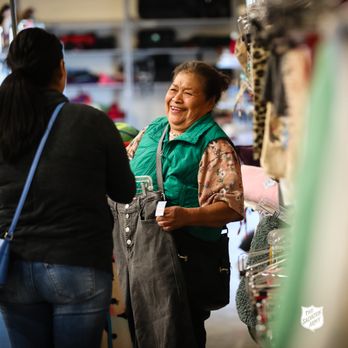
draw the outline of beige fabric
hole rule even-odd
[[[243,38],[239,37],[236,42],[234,53],[240,64],[245,73],[247,73],[248,54],[247,47],[245,43],[242,39]]]
[[[298,161],[302,145],[303,133],[306,109],[306,103],[308,99],[309,87],[311,72],[311,50],[306,46],[301,46],[287,52],[284,56],[282,62],[282,73],[285,79],[283,79],[287,97],[288,110],[287,114],[289,119],[288,126],[289,137],[288,148],[286,155],[286,160],[287,164],[285,173],[286,181],[289,186],[289,192],[293,192],[294,188],[294,183]]]
[[[287,117],[279,117],[275,113],[274,105],[268,101],[267,108],[265,124],[265,129],[262,149],[260,161],[261,166],[265,169],[266,173],[272,178],[277,179],[284,177],[286,168],[286,162],[287,158],[286,154],[286,150],[281,140],[282,138],[282,134],[287,126]]]

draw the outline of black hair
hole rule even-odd
[[[219,71],[214,67],[202,61],[193,60],[191,61],[183,62],[174,69],[173,74],[173,79],[181,72],[186,72],[196,74],[202,78],[204,82],[204,91],[206,99],[207,100],[214,98],[216,104],[220,100],[222,92],[226,90],[229,86],[231,79],[229,76]]]
[[[44,131],[48,121],[45,111],[45,107],[42,101],[42,91],[58,78],[60,63],[63,58],[63,47],[57,37],[40,28],[29,28],[20,32],[11,43],[6,61],[12,72],[5,79],[0,87],[0,149],[3,159],[8,162],[14,162],[30,150],[37,144]]]

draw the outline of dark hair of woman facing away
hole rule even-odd
[[[55,35],[49,33],[42,29],[36,28],[29,28],[20,32],[11,43],[6,61],[12,72],[6,77],[0,87],[0,153],[5,161],[10,162],[14,162],[37,145],[47,125],[49,115],[45,112],[44,105],[42,101],[42,94],[43,90],[48,89],[52,83],[59,79],[60,73],[60,65],[63,58],[63,46]]]
[[[222,92],[224,92],[229,86],[231,79],[229,76],[219,71],[212,66],[202,61],[193,60],[193,61],[184,62],[176,67],[173,72],[174,79],[179,73],[183,72],[188,73],[192,73],[198,75],[203,79],[204,83],[204,89],[206,100],[213,98],[215,99],[215,104],[220,100]]]

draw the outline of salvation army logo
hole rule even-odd
[[[318,329],[322,327],[324,323],[323,308],[324,307],[314,307],[316,306],[305,307],[301,306],[302,310],[301,321],[301,325],[305,328],[312,331],[313,332]]]

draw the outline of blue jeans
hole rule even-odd
[[[11,264],[6,285],[0,289],[0,309],[5,322],[12,348],[99,348],[103,329],[106,321],[107,312],[111,301],[112,279],[111,274],[92,268],[22,261],[17,260]]]

